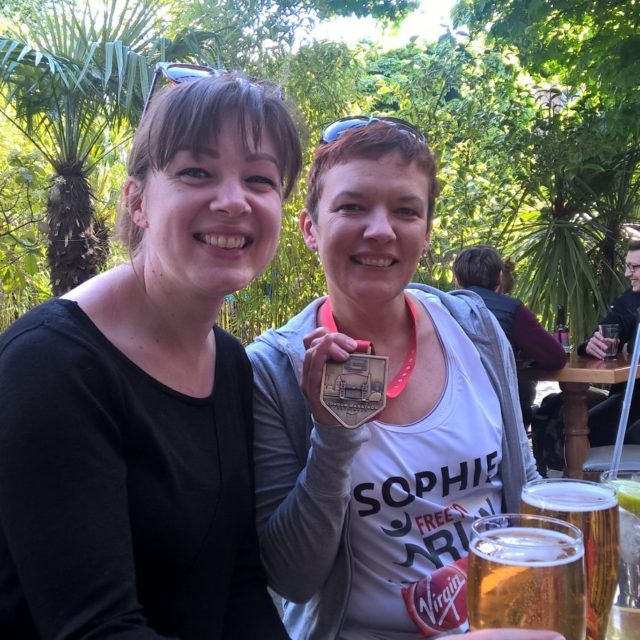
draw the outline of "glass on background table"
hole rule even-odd
[[[502,514],[480,518],[472,524],[467,581],[467,601],[469,622],[472,630],[515,627],[552,630],[563,634],[567,640],[584,640],[586,628],[586,578],[585,574],[583,536],[577,527],[555,518],[518,514]]]
[[[636,471],[619,471],[615,473],[606,470],[601,476],[601,481],[617,490],[619,505],[620,537],[620,560],[617,587],[610,616],[607,640],[640,640],[640,469]]]

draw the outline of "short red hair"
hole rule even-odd
[[[434,215],[436,198],[439,194],[439,186],[436,176],[436,164],[434,156],[428,145],[404,129],[389,124],[383,121],[372,121],[368,125],[345,130],[336,141],[329,143],[319,143],[307,178],[307,188],[306,207],[312,220],[316,223],[318,214],[318,205],[322,192],[324,174],[335,165],[343,164],[355,159],[375,159],[388,154],[397,154],[408,164],[415,163],[426,175],[428,188],[427,219],[429,228]]]

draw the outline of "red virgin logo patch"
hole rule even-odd
[[[436,570],[430,575],[402,589],[402,595],[409,615],[418,628],[422,637],[431,637],[444,632],[459,631],[463,632],[468,630],[466,596],[466,587],[467,557]]]

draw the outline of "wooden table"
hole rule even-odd
[[[518,377],[522,379],[550,381],[558,381],[563,397],[563,418],[565,434],[565,452],[566,464],[565,475],[574,478],[582,478],[582,466],[590,448],[589,441],[587,391],[590,384],[611,384],[625,382],[628,378],[630,370],[630,356],[621,354],[615,359],[603,360],[571,354],[566,366],[562,369],[551,371],[528,367],[518,369]],[[636,380],[639,376],[640,366],[636,372]]]

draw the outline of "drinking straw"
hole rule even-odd
[[[630,408],[631,400],[636,379],[636,374],[640,352],[640,308],[635,312],[636,320],[636,334],[633,347],[629,375],[625,391],[612,459],[611,470],[611,476],[615,478],[618,472],[622,455],[623,445]]]

